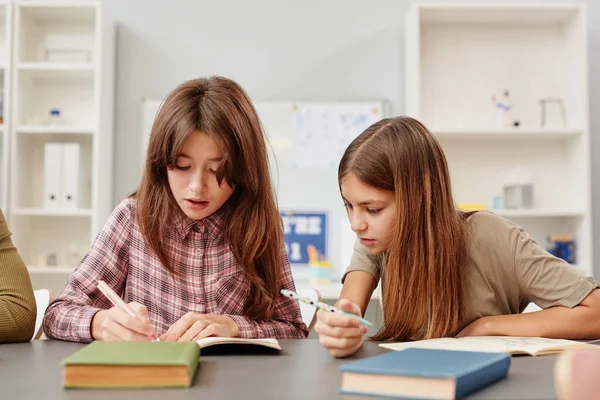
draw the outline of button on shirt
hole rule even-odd
[[[135,210],[136,200],[129,197],[117,206],[80,265],[70,277],[64,291],[47,309],[44,321],[44,331],[49,338],[82,342],[91,342],[91,322],[95,313],[103,309],[108,309],[113,306],[96,288],[97,282],[102,279],[127,302],[139,302],[148,308],[151,323],[160,335],[188,312],[228,315],[239,325],[239,337],[305,338],[308,332],[302,321],[298,303],[283,296],[278,297],[272,319],[258,322],[242,316],[244,303],[250,292],[251,284],[243,268],[236,260],[223,235],[226,211],[223,207],[212,215],[200,221],[183,216],[175,220],[172,226],[166,229],[163,238],[167,255],[178,275],[169,273],[145,241],[141,233]],[[282,277],[281,288],[295,290],[287,256],[282,248]]]

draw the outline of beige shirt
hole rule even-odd
[[[511,221],[488,212],[476,212],[467,220],[467,261],[464,266],[466,318],[465,326],[480,317],[521,313],[531,301],[543,309],[555,306],[562,306],[571,308],[577,305],[595,288],[600,286],[594,279],[582,276],[571,266],[564,261],[551,255],[542,248],[519,226]],[[382,268],[384,268],[384,255],[374,256],[368,254],[365,248],[357,240],[351,262],[341,282],[349,272],[357,270],[366,271],[379,281]]]

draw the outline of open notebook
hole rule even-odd
[[[279,343],[276,339],[272,338],[256,339],[242,338],[234,337],[236,338],[226,337],[208,337],[198,340],[197,342],[200,346],[200,348],[203,348],[220,345],[236,345],[257,346],[264,347],[276,350],[281,350]]]
[[[379,345],[383,347],[394,350],[401,350],[409,348],[417,348],[484,352],[491,352],[517,354],[531,355],[533,356],[558,353],[564,350],[577,349],[581,348],[600,349],[600,347],[587,343],[561,339],[552,339],[536,337],[489,336],[471,336],[473,337],[451,338],[444,338],[407,342],[385,343]]]

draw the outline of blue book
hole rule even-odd
[[[410,348],[402,351],[395,351],[343,364],[340,368],[342,375],[342,383],[339,392],[343,394],[352,394],[415,399],[454,399],[466,396],[507,376],[511,361],[511,355],[503,353],[489,353]]]

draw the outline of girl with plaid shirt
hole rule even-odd
[[[281,288],[295,290],[288,259],[284,249],[282,224],[271,184],[265,140],[258,116],[248,96],[237,83],[222,77],[190,80],[177,87],[162,103],[152,128],[143,178],[136,192],[117,206],[79,266],[70,277],[64,291],[46,310],[43,329],[49,338],[88,343],[93,340],[148,340],[157,336],[166,341],[189,341],[211,336],[242,337],[306,338],[308,331],[302,320],[298,304],[294,300],[278,295]],[[99,280],[105,281],[135,312],[138,318],[133,318],[107,300],[96,287]]]

